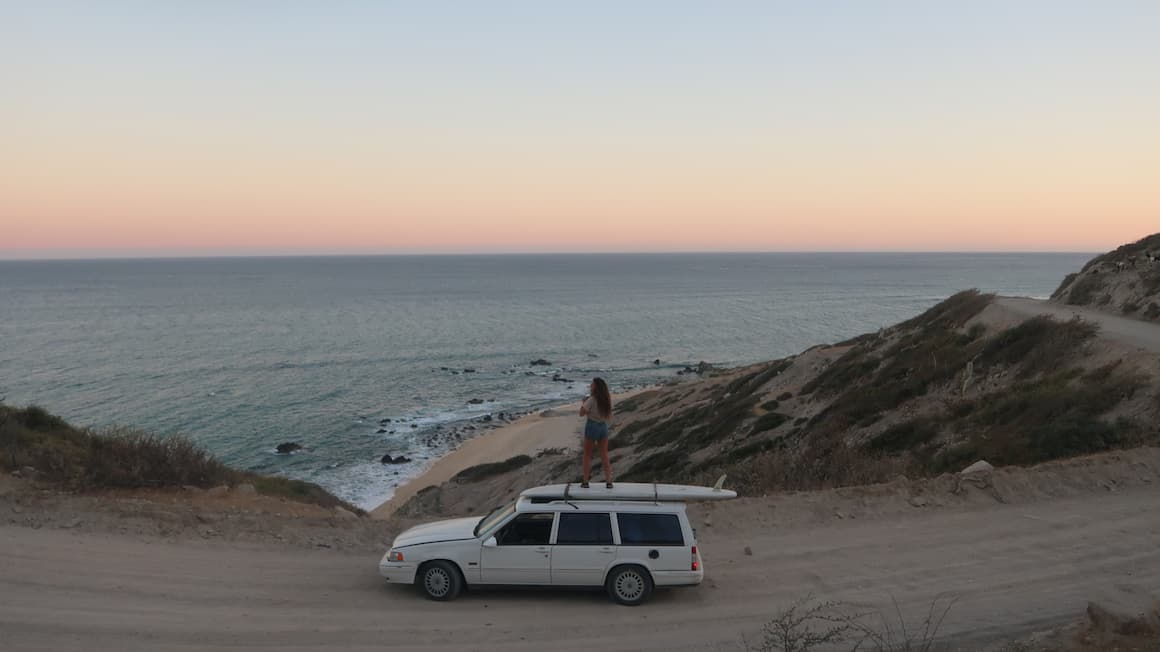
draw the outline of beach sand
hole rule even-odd
[[[370,511],[373,518],[386,519],[423,488],[444,483],[461,471],[482,464],[502,461],[521,454],[532,456],[545,449],[559,449],[580,451],[583,419],[579,416],[579,402],[549,408],[535,414],[525,416],[515,421],[466,441],[463,445],[440,458],[428,469],[397,489],[392,498]]]

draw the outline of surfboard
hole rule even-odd
[[[520,493],[521,497],[536,500],[621,500],[625,501],[678,502],[725,500],[737,497],[736,491],[712,487],[670,484],[617,482],[612,489],[606,488],[603,483],[592,482],[587,490],[578,483],[546,485],[527,489]]]

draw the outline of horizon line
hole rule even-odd
[[[880,249],[801,249],[797,250],[683,250],[661,251],[512,251],[490,252],[393,252],[371,253],[251,253],[237,254],[223,253],[155,255],[99,255],[24,257],[16,257],[0,254],[0,262],[68,262],[193,260],[322,258],[469,257],[560,256],[639,256],[690,255],[790,255],[863,254],[895,255],[900,254],[1074,254],[1098,254],[1101,250],[1036,250],[1014,249],[900,249],[896,250]]]

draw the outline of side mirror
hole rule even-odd
[[[497,547],[498,544],[495,536],[491,536],[481,544],[485,547],[492,548]]]

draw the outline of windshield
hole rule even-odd
[[[508,516],[514,513],[516,508],[515,502],[497,507],[481,520],[474,530],[472,535],[476,536],[491,529],[496,524]]]

